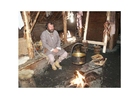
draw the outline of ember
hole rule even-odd
[[[70,86],[72,85],[76,85],[76,88],[84,88],[85,84],[85,78],[82,74],[81,75],[79,71],[76,71],[77,74],[75,78],[69,82],[71,83]]]

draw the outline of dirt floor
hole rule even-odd
[[[61,64],[64,67],[62,68],[64,69],[60,70],[53,71],[50,65],[45,71],[43,75],[39,75],[34,77],[36,83],[36,87],[41,88],[46,88],[46,87],[50,88],[54,88],[54,87],[63,83],[64,83],[64,81],[71,79],[75,71],[76,70],[80,70],[82,66],[80,65],[76,65],[72,64],[72,61],[70,56],[69,58],[62,61]],[[113,51],[106,50],[108,51],[105,53],[99,53],[105,58],[107,58],[107,60],[104,67],[103,68],[103,79],[102,88],[120,88],[121,86],[121,61],[120,63],[121,57],[120,44],[117,44]],[[94,51],[92,49],[88,49],[88,51],[86,55],[86,62],[92,61],[91,56],[94,55]]]

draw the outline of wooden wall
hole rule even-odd
[[[106,19],[106,12],[95,12],[91,11],[89,14],[89,20],[87,32],[87,40],[102,41],[103,35],[103,31],[104,29],[103,24],[105,23]],[[83,25],[85,23],[86,13],[85,11],[83,18],[83,23],[84,21]]]

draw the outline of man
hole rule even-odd
[[[62,48],[61,49],[61,44],[60,46],[61,42],[60,37],[57,31],[55,30],[54,29],[54,24],[52,22],[48,22],[46,25],[47,29],[46,30],[42,32],[41,36],[40,36],[44,50],[44,52],[47,56],[50,64],[51,64],[53,70],[57,70],[57,68],[62,69],[62,67],[59,63],[64,59],[67,58],[68,53]],[[55,61],[55,56],[58,56],[58,59],[56,60]]]

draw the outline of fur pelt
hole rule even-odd
[[[21,80],[25,80],[29,79],[33,76],[34,72],[33,70],[27,69],[23,69],[19,71],[19,79]]]
[[[29,56],[24,56],[20,57],[18,61],[18,65],[22,65],[23,64],[29,60]]]

